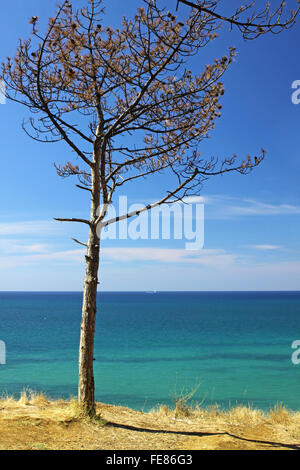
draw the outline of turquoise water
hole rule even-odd
[[[95,376],[97,400],[147,410],[160,403],[171,404],[173,395],[200,385],[194,398],[205,406],[217,403],[223,408],[240,403],[266,409],[280,401],[292,409],[300,409],[300,367],[291,362],[291,343],[300,337],[300,293],[100,293],[95,343]],[[82,293],[0,293],[0,340],[5,341],[7,350],[7,365],[0,365],[0,393],[18,394],[25,388],[46,392],[47,396],[68,398],[76,394],[77,382],[77,357]]]

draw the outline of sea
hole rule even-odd
[[[239,404],[267,410],[279,403],[292,410],[300,410],[300,366],[296,349],[292,348],[293,343],[299,339],[299,360],[300,356],[300,292],[103,292],[98,294],[98,310],[95,339],[94,368],[97,401],[147,411],[160,405],[173,406],[176,400],[182,397],[190,397],[190,404],[199,404],[204,407],[215,406],[225,409]],[[0,364],[0,395],[11,395],[18,397],[23,390],[43,392],[49,397],[68,399],[77,395],[78,368],[77,368],[82,292],[0,292],[0,341],[4,342],[6,351],[6,364]]]

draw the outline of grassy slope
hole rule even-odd
[[[163,406],[156,410],[146,413],[112,405],[98,404],[97,411],[101,418],[90,422],[79,417],[76,401],[51,401],[42,395],[28,394],[24,393],[18,401],[8,398],[0,399],[0,450],[9,449],[70,449],[141,450],[145,449],[158,450],[227,449],[300,449],[300,413],[292,413],[281,407],[277,407],[268,413],[244,407],[237,407],[223,413],[216,408],[206,410],[196,407],[188,407],[185,402],[178,401],[176,409],[171,410]]]

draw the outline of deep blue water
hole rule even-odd
[[[200,385],[193,401],[201,401],[203,406],[218,403],[224,408],[240,402],[264,409],[280,402],[292,409],[300,409],[300,365],[294,365],[291,360],[291,343],[300,337],[300,293],[292,292],[269,293],[100,293],[95,343],[95,375],[97,400],[147,410],[160,403],[171,404],[173,395]],[[0,365],[0,393],[18,394],[25,388],[41,391],[54,398],[75,396],[77,391],[77,361],[82,293],[0,293],[0,340],[5,341],[7,350],[7,365]]]

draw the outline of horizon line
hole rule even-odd
[[[147,290],[108,290],[98,291],[98,294],[103,293],[277,293],[300,293],[300,290],[287,290],[289,289],[281,290],[262,290],[264,289],[256,290],[155,290],[149,289]],[[50,291],[42,290],[0,290],[0,294],[3,293],[78,293],[82,294],[84,292],[81,290],[48,290]]]

